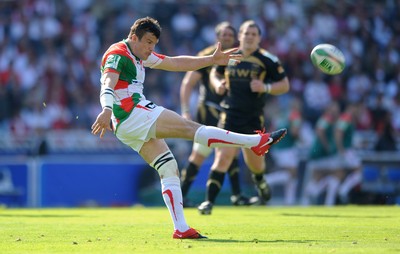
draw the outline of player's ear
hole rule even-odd
[[[131,40],[135,42],[139,41],[139,39],[136,34],[134,34],[131,36]]]

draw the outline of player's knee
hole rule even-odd
[[[193,150],[197,153],[201,155],[206,158],[207,157],[210,155],[213,149],[204,145],[202,145],[198,143],[194,143],[193,146]]]
[[[233,161],[227,158],[221,157],[216,157],[211,167],[212,170],[216,170],[220,172],[227,172],[232,162]]]
[[[163,153],[156,157],[152,163],[150,165],[157,170],[158,174],[159,174],[161,179],[170,177],[175,176],[179,176],[178,166],[176,161],[171,151],[166,151],[168,152]]]

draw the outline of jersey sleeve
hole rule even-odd
[[[275,72],[273,72],[273,76],[276,78],[276,82],[277,81],[281,80],[286,77],[286,74],[284,69],[279,60],[278,62],[274,62]]]
[[[283,67],[279,61],[279,60],[277,61],[272,61],[270,65],[270,69],[269,73],[270,81],[275,82],[279,81],[285,78],[286,76],[286,75],[285,71]]]
[[[103,73],[109,72],[120,73],[121,73],[128,60],[129,62],[129,59],[125,56],[117,54],[110,54],[108,55],[107,55],[103,65],[102,67]]]
[[[160,64],[165,58],[166,56],[164,55],[153,52],[152,52],[150,56],[149,56],[147,60],[143,61],[144,66],[146,67],[153,68]]]
[[[261,50],[261,54],[263,54],[265,63],[267,69],[268,75],[266,75],[266,79],[268,76],[268,80],[264,80],[264,81],[269,82],[276,82],[281,80],[286,77],[286,74],[284,68],[281,63],[278,57],[264,50]]]

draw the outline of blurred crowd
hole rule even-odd
[[[391,133],[392,142],[399,137],[400,127],[400,0],[371,1],[367,0],[303,1],[298,0],[244,1],[195,1],[173,0],[166,1],[77,0],[10,0],[0,2],[0,130],[1,134],[26,137],[49,130],[62,129],[89,129],[100,109],[99,98],[100,77],[99,64],[103,53],[111,44],[127,37],[130,27],[137,18],[151,16],[159,20],[163,30],[157,52],[169,55],[188,54],[192,55],[215,41],[214,26],[221,21],[230,21],[237,29],[246,19],[254,19],[261,25],[263,37],[262,46],[278,56],[285,67],[291,83],[291,90],[287,95],[271,98],[266,109],[267,120],[273,124],[273,118],[288,109],[289,101],[296,97],[303,103],[302,116],[312,129],[317,120],[332,101],[337,101],[343,109],[350,102],[362,102],[364,109],[357,119],[356,129],[371,131],[379,137]],[[179,87],[183,74],[148,69],[145,85],[145,93],[150,100],[179,112]],[[309,56],[311,49],[320,42],[334,44],[344,52],[346,59],[346,69],[341,75],[326,76],[312,66]],[[386,149],[384,144],[380,149]]]

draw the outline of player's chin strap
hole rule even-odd
[[[113,106],[114,98],[114,90],[111,88],[104,85],[101,86],[100,97],[100,102],[103,109],[106,108],[112,110]]]

